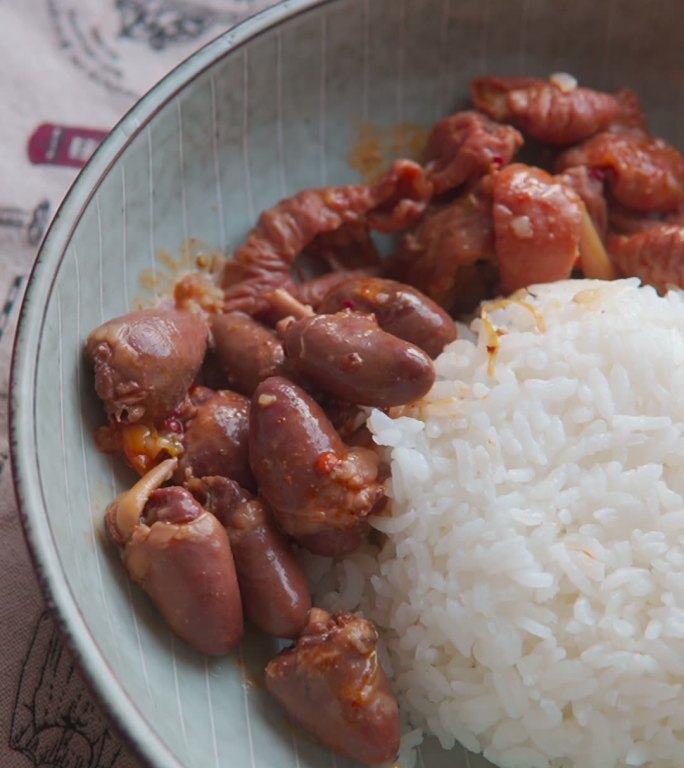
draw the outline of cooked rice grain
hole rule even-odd
[[[318,561],[318,602],[332,608],[359,609],[381,628],[401,704],[412,726],[435,734],[446,749],[459,741],[504,768],[569,765],[584,768],[649,765],[674,768],[684,761],[684,304],[679,293],[662,298],[633,279],[613,282],[575,281],[535,287],[521,297],[543,315],[543,332],[529,307],[514,303],[489,312],[501,345],[491,367],[482,320],[474,321],[475,340],[454,341],[436,361],[437,382],[425,400],[387,416],[374,411],[369,422],[376,439],[392,460],[391,515],[373,521],[387,539],[379,553],[370,545],[329,570]],[[405,745],[418,743],[414,731]]]

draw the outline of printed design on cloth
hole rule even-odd
[[[202,44],[221,31],[234,25],[266,3],[262,0],[131,0],[104,0],[87,4],[81,0],[45,0],[58,46],[65,57],[85,75],[111,93],[135,99],[141,94],[140,82],[151,85],[144,76],[150,67],[150,52],[169,52],[164,65],[154,64],[155,80]]]
[[[32,164],[48,164],[69,167],[80,168],[84,166],[99,144],[107,135],[105,131],[77,126],[67,126],[51,123],[41,123],[31,135],[28,142],[28,157]]]
[[[49,219],[50,207],[49,200],[43,199],[33,209],[27,210],[14,206],[0,206],[0,228],[7,228],[22,231],[28,245],[35,246],[39,244],[45,231]]]
[[[249,6],[255,4],[250,0],[238,0],[238,8],[232,11],[223,9],[219,6],[213,8],[203,4],[176,0],[116,0],[115,4],[121,18],[121,36],[144,41],[152,48],[160,50],[171,44],[197,38],[213,26],[232,26],[249,12]]]
[[[17,275],[9,286],[0,313],[0,341],[1,341],[9,322],[20,295],[23,284],[26,279],[24,275]]]
[[[109,732],[108,726],[85,688],[82,680],[62,642],[59,632],[46,610],[39,617],[31,643],[24,659],[12,719],[9,742],[11,748],[22,753],[38,768],[114,768],[122,754],[121,747]]]

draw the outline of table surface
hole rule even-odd
[[[265,0],[37,0],[23,3],[0,0],[0,49],[5,59],[0,85],[4,106],[0,130],[0,292],[0,451],[0,675],[0,767],[23,768],[33,765],[47,768],[134,768],[139,764],[115,738],[81,678],[45,606],[24,541],[14,499],[8,451],[7,420],[8,383],[12,344],[21,300],[42,234],[74,177],[99,140],[157,79],[203,44],[243,18],[274,2]]]

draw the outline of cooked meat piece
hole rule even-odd
[[[498,122],[510,122],[510,108],[508,102],[509,94],[514,91],[522,91],[545,82],[537,78],[521,77],[507,77],[505,78],[489,76],[474,79],[471,84],[471,98],[476,109]]]
[[[495,257],[491,194],[486,187],[491,185],[491,178],[487,178],[487,186],[480,185],[475,191],[464,194],[447,206],[431,209],[414,230],[403,237],[389,270],[393,277],[414,287],[432,299],[448,312],[454,313],[459,307],[465,280],[473,277],[478,262],[493,261]],[[477,296],[478,291],[470,282],[465,290],[475,294],[475,303],[486,296]]]
[[[383,495],[382,485],[377,481],[378,459],[374,451],[359,447],[351,448],[345,445],[318,404],[293,382],[275,376],[261,383],[253,396],[250,426],[250,463],[262,496],[269,505],[278,524],[283,531],[317,554],[332,556],[352,551],[360,544],[367,530],[367,517]],[[330,531],[342,535],[317,541],[316,535]]]
[[[258,223],[244,244],[237,249],[233,259],[226,263],[222,277],[226,311],[240,310],[254,313],[268,309],[267,302],[259,301],[261,296],[283,286],[289,278],[291,267],[298,255],[317,236],[337,230],[343,225],[360,223],[378,232],[391,233],[404,228],[421,216],[432,194],[432,185],[426,178],[423,168],[410,160],[397,160],[377,185],[352,185],[343,187],[306,190],[281,202],[271,209],[262,213]]]
[[[355,404],[379,407],[391,407],[414,401],[425,395],[434,382],[435,373],[430,357],[418,347],[382,330],[372,315],[344,311],[331,315],[318,315],[294,321],[286,327],[284,334],[284,346],[289,366],[298,376],[317,388],[338,398]]]
[[[203,362],[208,336],[206,325],[201,318],[189,312],[158,308],[133,312],[106,322],[90,333],[86,343],[86,351],[94,366],[96,392],[103,401],[109,418],[116,422],[133,423],[142,420],[157,423],[169,416],[180,406]]]
[[[654,139],[637,132],[610,133],[604,131],[580,145],[563,152],[557,160],[557,169],[562,171],[575,166],[584,166],[605,172],[606,182],[614,198],[622,205],[643,212],[668,212],[677,209],[684,200],[684,158],[674,147],[659,139]]]
[[[662,217],[663,222],[668,224],[679,225],[684,226],[684,207],[679,207],[678,209],[665,214]]]
[[[213,319],[211,327],[216,357],[229,387],[243,394],[250,396],[261,381],[271,376],[280,374],[284,370],[285,356],[282,344],[274,332],[243,312],[232,312],[218,315]]]
[[[496,249],[502,289],[508,293],[531,284],[565,279],[569,277],[578,257],[581,232],[581,201],[574,191],[542,170],[519,164],[514,164],[505,168],[495,177],[494,196],[494,220]]]
[[[203,509],[186,489],[175,487],[159,488],[161,484],[170,478],[176,467],[176,460],[169,459],[151,470],[130,489],[117,497],[106,512],[106,528],[112,540],[121,548],[122,560],[130,578],[147,593],[165,620],[178,636],[200,652],[212,655],[225,654],[240,643],[243,633],[242,606],[231,548],[226,531],[214,517]]]
[[[677,225],[684,225],[684,207],[681,206],[677,209],[668,213],[646,213],[627,208],[613,201],[609,209],[609,226],[612,233],[630,235],[648,231],[666,224]]]
[[[466,183],[470,183],[510,162],[523,144],[523,139],[520,133],[509,125],[501,125],[491,120],[485,115],[472,111],[458,112],[436,123],[429,138],[426,153],[428,175],[434,186],[434,192],[436,196],[455,189]]]
[[[381,264],[381,257],[377,247],[372,238],[368,225],[361,221],[342,224],[339,228],[330,232],[324,232],[316,236],[308,246],[302,251],[302,258],[308,262],[337,271],[346,270],[379,268]]]
[[[371,277],[353,277],[334,286],[326,295],[318,309],[320,314],[335,313],[346,309],[373,314],[379,326],[388,333],[416,345],[434,359],[440,354],[445,345],[457,338],[457,330],[453,319],[433,301],[411,286],[390,280]]]
[[[377,632],[370,622],[348,613],[330,614],[314,607],[308,625],[295,646],[286,650],[270,661],[266,668],[266,687],[294,720],[332,750],[367,765],[378,765],[395,759],[399,750],[400,726],[398,706],[386,675],[377,658]]]
[[[634,131],[649,135],[649,130],[646,115],[635,91],[628,89],[622,89],[614,94],[620,106],[618,114],[607,130],[614,132]]]
[[[306,281],[297,286],[293,295],[304,304],[312,307],[314,311],[318,312],[318,308],[326,294],[338,284],[354,277],[365,277],[370,276],[366,270],[343,270],[328,273]]]
[[[533,139],[556,146],[568,146],[584,140],[609,127],[620,112],[620,103],[615,96],[572,85],[566,86],[563,80],[552,78],[548,81],[516,78],[483,77],[473,81],[471,88],[472,97],[476,108],[498,121],[511,124]]]
[[[653,286],[659,291],[664,293],[669,287],[684,288],[684,226],[668,224],[661,224],[653,228],[633,235],[616,235],[608,238],[608,252],[623,275],[638,277],[645,283]]]
[[[231,478],[247,489],[254,489],[254,482],[249,465],[248,450],[249,417],[250,401],[244,396],[228,390],[214,392],[203,387],[196,387],[190,395],[196,406],[186,425],[183,440],[184,451],[179,460],[178,475],[180,483],[190,477],[217,475]]]
[[[608,211],[609,217],[609,226],[612,234],[622,234],[629,235],[647,231],[660,226],[665,222],[665,218],[663,214],[657,213],[646,213],[628,208],[612,201]],[[676,221],[666,223],[679,223],[680,222]],[[674,216],[676,220],[676,212]]]
[[[262,630],[274,636],[293,639],[299,636],[306,625],[311,604],[310,590],[305,576],[286,539],[276,526],[262,500],[254,498],[236,483],[224,477],[206,477],[191,480],[185,485],[221,523],[226,528],[235,562],[245,616]]]
[[[376,449],[372,434],[367,426],[368,412],[367,408],[342,401],[336,398],[321,396],[317,401],[324,411],[334,429],[348,446],[359,446]]]
[[[603,188],[603,174],[594,172],[583,166],[576,166],[568,169],[556,177],[560,181],[575,191],[584,203],[588,213],[599,235],[603,238],[606,234],[608,226],[608,210]]]

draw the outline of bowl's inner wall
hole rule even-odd
[[[182,765],[333,766],[336,761],[288,726],[258,683],[263,664],[276,646],[264,638],[250,637],[243,650],[226,659],[206,661],[175,642],[138,590],[130,587],[115,554],[102,537],[102,514],[110,499],[132,478],[119,464],[96,452],[92,434],[103,418],[81,350],[87,333],[104,320],[152,299],[168,285],[168,266],[158,255],[163,249],[176,258],[184,241],[193,236],[220,250],[238,244],[263,208],[305,187],[359,181],[359,173],[349,165],[349,153],[365,125],[388,137],[398,125],[425,125],[465,104],[469,79],[478,74],[543,74],[569,70],[584,83],[613,90],[628,84],[640,92],[656,131],[681,146],[684,48],[680,42],[682,13],[677,2],[497,0],[339,0],[315,8],[228,54],[191,82],[144,126],[113,164],[77,224],[46,304],[35,387],[36,441],[39,480],[48,525],[73,597],[95,642],[135,707]],[[447,756],[428,748],[421,759],[432,767],[446,762]],[[449,764],[467,764],[460,752]]]

